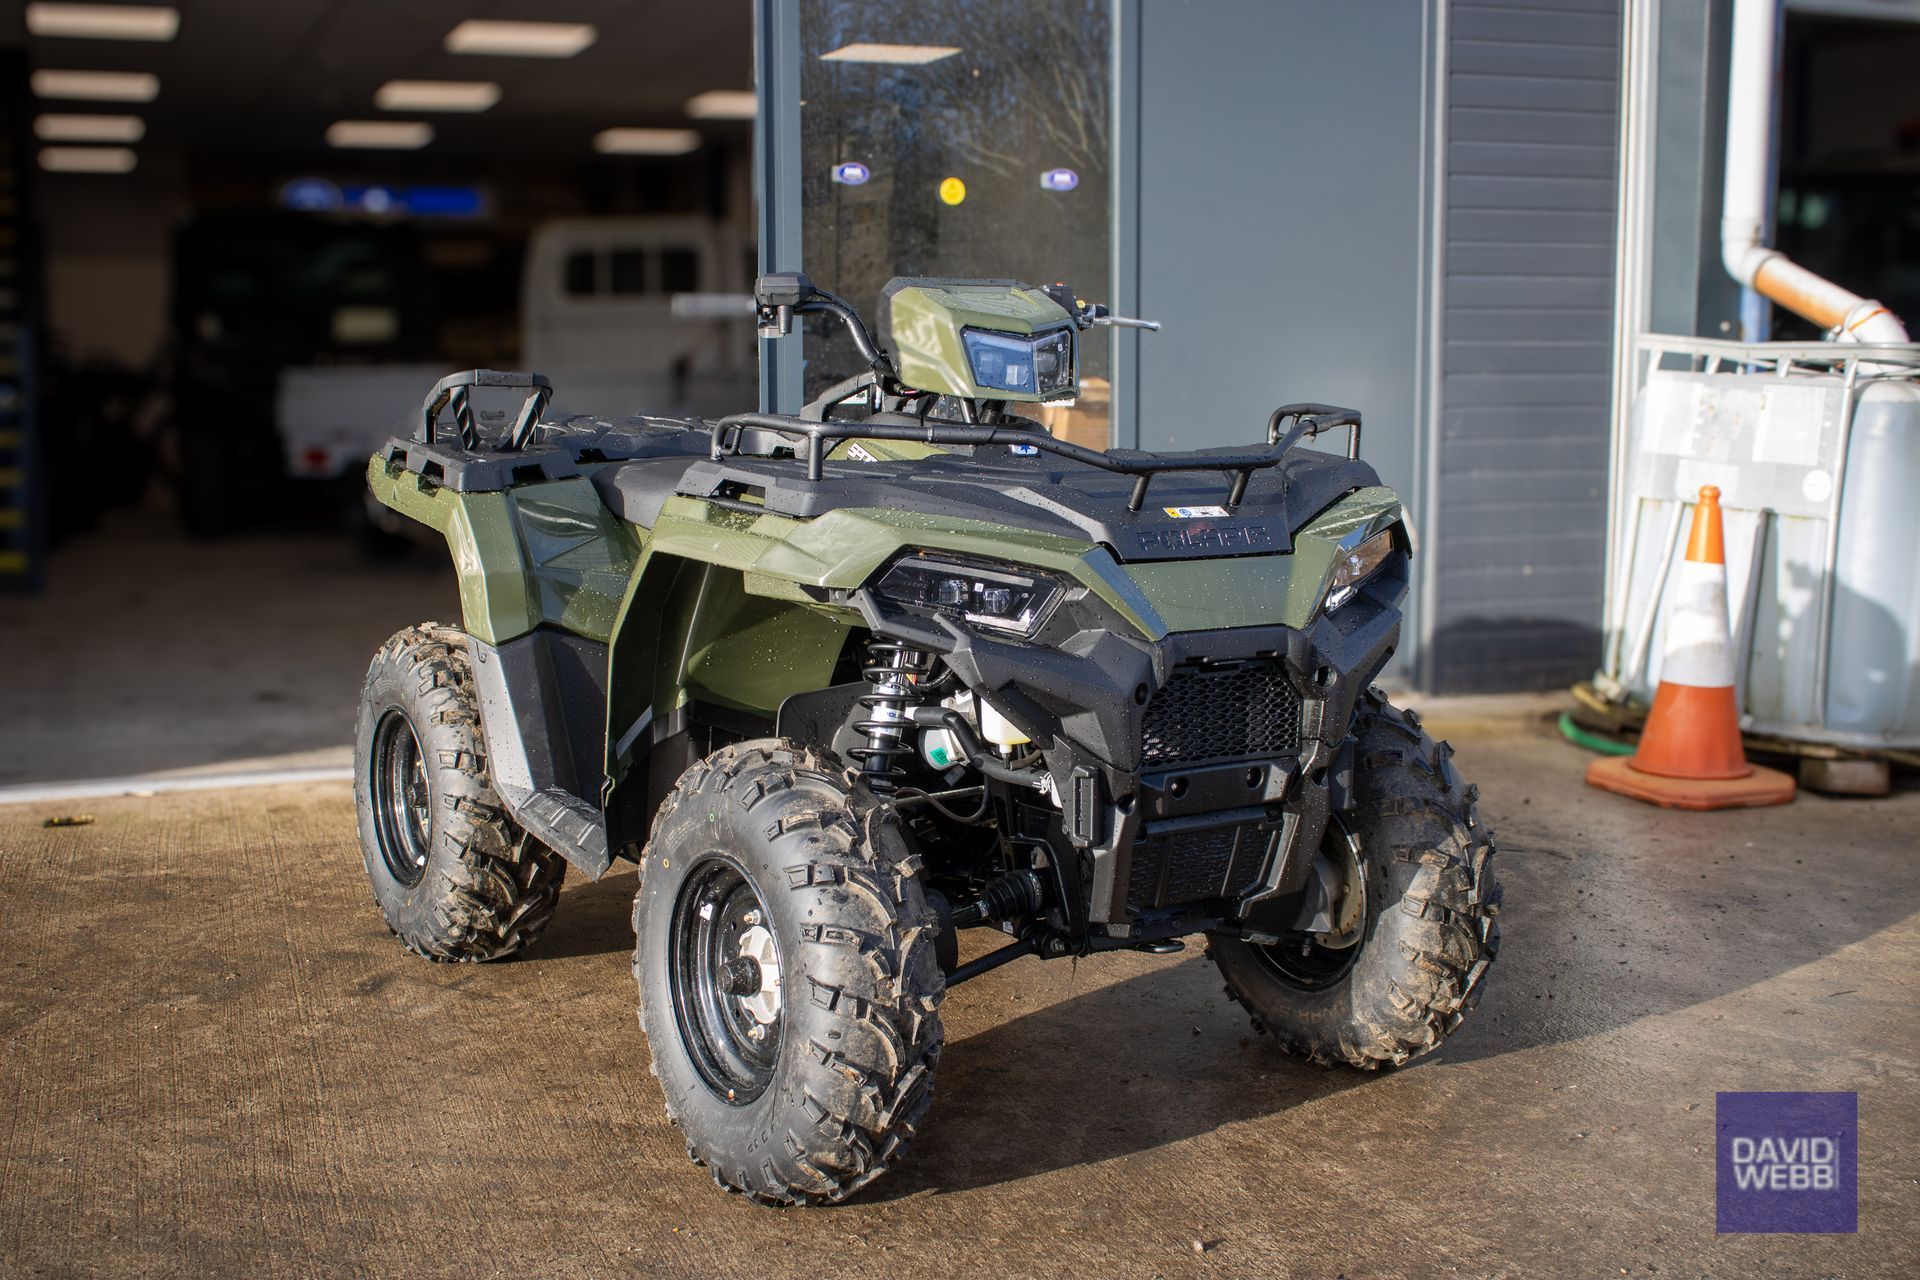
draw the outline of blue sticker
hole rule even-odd
[[[1036,446],[1028,444],[1016,444],[1009,445],[1011,453],[1017,456],[1029,457],[1038,455],[1040,451]]]
[[[844,185],[857,186],[865,183],[872,177],[869,168],[860,162],[844,162],[833,166],[832,178],[834,182]]]
[[[1079,178],[1076,172],[1069,168],[1056,168],[1044,172],[1040,177],[1040,185],[1046,190],[1058,192],[1070,191],[1076,188],[1079,182]]]

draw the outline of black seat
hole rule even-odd
[[[592,481],[609,510],[623,521],[649,528],[656,522],[664,502],[674,494],[685,471],[706,455],[700,454],[647,458],[605,466],[592,476]]]

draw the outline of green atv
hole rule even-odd
[[[539,375],[472,370],[435,386],[414,437],[392,440],[368,467],[377,500],[444,534],[458,570],[462,625],[421,624],[392,637],[373,660],[357,715],[356,799],[365,866],[386,921],[410,951],[443,961],[495,960],[521,951],[552,918],[566,868],[601,877],[618,857],[640,864],[634,920],[641,1017],[669,1114],[719,1185],[771,1204],[839,1202],[896,1162],[930,1105],[947,991],[1015,959],[1174,951],[1201,934],[1233,997],[1287,1049],[1322,1063],[1398,1064],[1435,1047],[1474,1004],[1497,944],[1493,848],[1446,748],[1370,685],[1397,643],[1411,547],[1400,504],[1359,456],[1360,414],[1313,403],[1275,409],[1259,446],[1163,453],[1091,450],[1054,438],[1014,408],[1075,395],[1080,332],[1119,319],[1056,285],[898,278],[883,291],[880,344],[845,302],[789,273],[761,278],[754,298],[763,334],[789,334],[796,317],[822,312],[844,323],[867,367],[795,416],[542,421],[552,389]],[[1346,456],[1296,447],[1345,427]],[[525,397],[514,415],[479,403],[493,387]],[[1002,934],[999,946],[959,945],[972,929]]]

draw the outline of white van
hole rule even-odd
[[[560,370],[639,370],[698,378],[751,371],[755,356],[751,326],[739,322],[675,320],[671,297],[686,293],[746,293],[750,288],[744,247],[725,245],[725,229],[713,222],[693,217],[568,218],[544,224],[531,239],[522,280],[523,365],[553,377],[558,391],[566,393]]]
[[[549,412],[623,418],[639,413],[715,416],[756,407],[757,355],[751,318],[677,320],[670,301],[676,293],[745,294],[752,288],[752,245],[728,225],[690,215],[558,219],[539,226],[529,240],[521,280],[521,354],[516,367],[546,374],[557,392]],[[387,438],[412,431],[423,398],[446,369],[431,366],[363,365],[285,369],[279,377],[276,415],[289,476],[324,481],[356,475]]]

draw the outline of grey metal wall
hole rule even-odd
[[[1433,519],[1429,522],[1431,627],[1420,683],[1442,692],[1547,687],[1590,675],[1599,659],[1611,392],[1621,0],[1476,0],[1449,5],[1446,29],[1444,171]]]
[[[1146,448],[1244,443],[1259,437],[1271,408],[1288,401],[1317,400],[1360,407],[1366,416],[1364,455],[1418,508],[1417,463],[1423,284],[1422,248],[1427,19],[1409,0],[1134,0],[1121,6],[1118,180],[1118,302],[1166,325],[1162,333],[1123,338],[1115,387],[1116,439]]]

